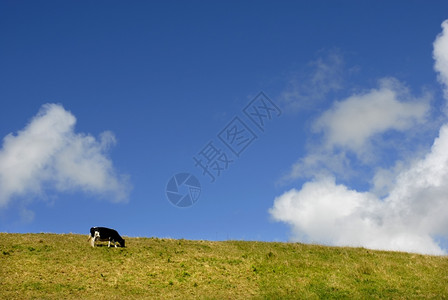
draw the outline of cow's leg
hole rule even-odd
[[[109,239],[108,246],[110,249],[111,242]]]
[[[93,248],[94,246],[94,242],[95,244],[96,237],[90,237],[90,243]]]

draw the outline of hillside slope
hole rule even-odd
[[[233,241],[219,242],[142,238],[126,238],[127,248],[108,248],[105,243],[95,248],[88,246],[87,235],[65,234],[12,234],[0,233],[0,299],[55,299],[78,298],[85,299],[102,298],[154,298],[158,299],[181,298],[233,299],[264,298],[416,298],[448,298],[448,257],[429,256],[395,252],[375,251],[359,248],[342,248],[290,243],[276,243]]]

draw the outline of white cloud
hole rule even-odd
[[[362,154],[365,150],[366,145],[372,136],[391,130],[402,131],[408,130],[416,125],[425,121],[429,108],[429,100],[427,96],[420,98],[413,97],[405,87],[397,80],[389,78],[385,78],[380,81],[380,87],[362,94],[354,95],[334,104],[332,108],[325,112],[314,124],[314,130],[318,132],[323,132],[325,141],[326,148],[341,147],[352,151],[358,154]]]
[[[300,190],[293,189],[276,198],[270,212],[274,220],[285,222],[291,225],[294,240],[322,243],[341,246],[362,246],[374,249],[397,250],[433,254],[442,254],[446,252],[434,241],[433,236],[448,237],[448,125],[444,125],[429,154],[423,159],[418,161],[399,173],[387,197],[382,200],[373,193],[350,190],[347,186],[335,183],[335,179],[331,177],[321,178],[304,184]]]
[[[374,160],[362,159],[370,155],[381,159],[383,148],[387,138],[382,136],[389,131],[394,131],[409,135],[421,134],[420,127],[428,121],[430,107],[429,96],[413,97],[408,90],[396,80],[386,79],[381,82],[380,87],[363,94],[355,95],[337,103],[317,120],[314,126],[315,131],[322,134],[322,139],[318,146],[313,146],[310,153],[293,166],[291,176],[299,174],[301,170],[307,170],[314,179],[304,184],[300,190],[292,189],[277,197],[269,212],[274,220],[284,222],[291,226],[293,240],[298,241],[314,242],[342,246],[361,246],[374,249],[394,250],[433,254],[446,254],[447,249],[438,244],[436,238],[448,239],[448,123],[440,127],[438,136],[424,156],[417,156],[412,160],[396,160],[387,168],[377,166]],[[361,192],[349,187],[349,183],[339,185],[335,176],[351,171],[350,164],[354,159],[346,153],[352,153],[367,166],[377,170],[367,182],[373,183],[370,191]],[[438,78],[445,88],[445,96],[448,101],[448,20],[442,24],[443,30],[434,43],[435,70],[440,74]],[[412,145],[407,140],[404,145]]]
[[[444,91],[445,98],[448,100],[448,20],[445,20],[442,24],[443,31],[437,37],[433,45],[434,48],[433,53],[433,57],[435,61],[434,67],[438,74],[438,78],[440,83],[444,85],[445,90]]]
[[[102,134],[99,141],[89,135],[74,133],[74,127],[77,119],[60,105],[54,104],[46,104],[24,129],[20,131],[15,135],[10,134],[5,137],[0,152],[0,207],[4,207],[16,197],[33,195],[34,196],[41,196],[45,194],[45,190],[50,187],[60,191],[79,190],[96,194],[114,202],[127,201],[131,189],[127,177],[116,173],[111,160],[106,155],[109,146],[115,144],[115,138],[111,132],[106,132]]]
[[[377,144],[384,144],[381,135],[393,131],[396,135],[395,142],[404,146],[414,142],[410,137],[409,131],[422,132],[425,128],[422,124],[426,123],[429,115],[431,98],[428,93],[420,97],[413,96],[405,86],[397,80],[392,78],[384,78],[379,81],[379,87],[366,92],[353,95],[343,100],[334,103],[332,107],[326,111],[313,123],[312,128],[315,133],[321,134],[319,141],[314,144],[309,145],[309,154],[296,162],[289,173],[282,179],[286,180],[301,177],[307,177],[325,174],[334,173],[347,178],[357,173],[350,169],[351,161],[346,157],[352,153],[363,164],[367,165],[379,159],[381,151]],[[407,133],[406,136],[400,136],[396,133]],[[397,150],[398,146],[388,147]]]

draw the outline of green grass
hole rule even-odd
[[[126,238],[127,248],[108,248],[106,243],[92,249],[87,241],[87,235],[65,234],[12,234],[0,233],[0,299],[101,299],[110,298],[133,299],[137,298],[156,299],[241,299],[354,298],[359,299],[392,298],[396,299],[421,298],[448,298],[448,257],[430,256],[396,252],[374,251],[361,248],[343,248],[291,243],[276,243],[233,241],[220,242],[143,238]]]

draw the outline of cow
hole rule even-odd
[[[94,247],[95,243],[95,241],[108,241],[108,246],[109,248],[112,242],[115,247],[117,247],[116,242],[118,242],[120,247],[125,247],[125,240],[120,236],[116,230],[104,227],[94,227],[90,228],[90,234],[88,240],[89,241],[90,241],[92,247]]]

